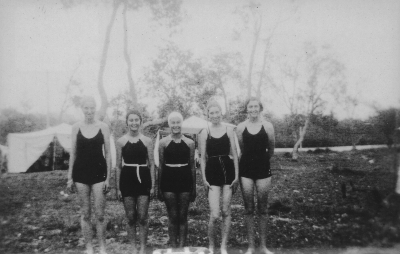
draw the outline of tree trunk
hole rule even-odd
[[[127,74],[128,82],[129,86],[130,96],[132,100],[132,105],[133,107],[137,107],[138,102],[135,84],[132,77],[132,64],[128,51],[128,38],[127,29],[128,31],[127,24],[127,19],[126,15],[127,11],[128,3],[126,0],[125,3],[123,11],[123,16],[124,36],[124,57],[127,64]]]
[[[295,144],[293,150],[292,155],[292,159],[293,161],[297,161],[298,159],[298,149],[301,143],[303,142],[305,134],[306,134],[307,129],[309,125],[311,115],[309,116],[308,116],[306,120],[303,128],[302,129],[299,134],[299,138]]]
[[[98,74],[98,88],[101,99],[101,104],[99,112],[99,120],[103,120],[106,114],[106,111],[108,107],[108,102],[107,95],[104,88],[104,84],[103,80],[105,68],[107,62],[107,58],[109,46],[112,27],[114,23],[117,11],[118,8],[120,4],[120,0],[116,0],[113,5],[113,10],[109,23],[107,27],[104,44],[101,58],[99,71]]]
[[[263,78],[265,71],[267,59],[268,54],[270,45],[270,39],[272,38],[269,38],[266,44],[265,50],[264,52],[262,68],[260,74],[259,83],[258,81],[257,91],[256,95],[259,100],[261,96],[261,88],[263,80]]]
[[[248,99],[251,95],[252,81],[252,73],[254,62],[254,57],[257,46],[259,39],[260,32],[261,28],[261,20],[259,24],[255,23],[254,39],[251,54],[250,56],[249,67],[247,78],[247,95]]]

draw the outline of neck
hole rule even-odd
[[[84,122],[86,124],[92,124],[96,121],[95,120],[94,118],[90,119],[85,119]]]
[[[215,127],[220,127],[221,126],[221,122],[217,122],[219,123],[212,123],[212,126]]]
[[[139,134],[139,130],[130,130],[129,133],[130,136],[135,137],[139,136],[140,132]]]
[[[173,139],[180,139],[182,137],[182,133],[172,133],[171,136]]]
[[[253,123],[259,122],[260,119],[258,114],[257,117],[249,117],[249,121]]]

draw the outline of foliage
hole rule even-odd
[[[7,108],[0,111],[0,144],[6,144],[7,136],[10,133],[30,132],[33,131],[41,130],[46,128],[46,116],[39,114],[31,114],[29,113],[25,114],[11,108]],[[57,119],[53,117],[50,117],[50,125],[57,123]]]
[[[400,127],[400,109],[394,108],[390,108],[386,109],[383,109],[377,110],[377,115],[371,119],[371,124],[375,125],[378,130],[384,135],[387,141],[386,144],[390,147],[392,146],[394,141],[395,129]],[[397,117],[397,121],[396,123],[396,119]]]

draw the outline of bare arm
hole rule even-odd
[[[236,130],[236,132],[237,136],[240,149],[242,154],[243,154],[244,150],[243,141],[243,133],[245,126],[245,122],[240,123],[237,127]]]
[[[109,182],[111,171],[111,162],[110,143],[110,133],[108,125],[104,124],[106,123],[101,123],[101,127],[104,139],[104,150],[107,167],[107,176],[106,181]]]
[[[233,183],[232,184],[236,183],[238,179],[239,171],[238,158],[236,146],[234,135],[236,133],[232,130],[234,129],[228,129],[228,134],[230,142],[230,146],[231,154],[233,158],[234,165],[235,171],[235,179]]]
[[[267,122],[263,123],[265,129],[268,135],[268,153],[270,159],[274,154],[275,142],[274,130],[273,126],[270,122]]]
[[[206,187],[210,187],[210,186],[206,179],[205,168],[206,170],[206,146],[207,134],[207,130],[205,129],[204,128],[200,134],[200,142],[199,140],[200,146],[201,159],[200,161],[201,165],[201,169],[203,182]]]
[[[164,167],[164,155],[165,145],[165,141],[163,138],[159,143],[159,149],[158,147],[159,153],[159,160],[158,177],[157,176],[158,184],[158,197],[160,201],[163,201],[163,199],[161,191],[161,180]]]
[[[122,197],[119,192],[120,192],[120,178],[122,167],[122,150],[124,137],[122,137],[117,141],[116,146],[116,174],[115,183],[117,194],[117,199],[121,199]]]
[[[195,160],[195,145],[194,141],[190,140],[188,143],[188,144],[190,151],[190,156],[189,161],[192,173],[193,187],[192,186],[191,198],[191,202],[195,202],[194,201],[196,197],[196,177]]]
[[[144,137],[145,142],[147,150],[147,155],[148,155],[147,159],[147,163],[149,167],[151,175],[151,187],[154,192],[155,186],[155,175],[154,156],[154,152],[153,143],[151,139],[147,137]]]
[[[73,178],[72,180],[73,167],[76,157],[76,150],[77,136],[79,128],[80,127],[76,124],[72,126],[71,141],[71,148],[69,161],[68,178],[68,182],[71,182],[72,184]],[[67,187],[70,188],[70,186]]]

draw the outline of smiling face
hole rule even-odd
[[[216,124],[218,124],[221,120],[222,115],[221,112],[220,108],[217,106],[213,106],[208,109],[208,117],[211,123]]]
[[[171,129],[172,134],[179,134],[181,133],[182,121],[180,117],[174,117],[170,118],[168,122],[169,126]]]
[[[134,114],[130,114],[127,119],[127,124],[130,131],[138,131],[140,127],[141,123],[140,117],[138,115]]]
[[[86,120],[91,121],[94,119],[96,110],[96,104],[94,100],[90,100],[89,99],[82,101],[82,109],[84,116]]]
[[[249,116],[254,118],[259,116],[261,110],[259,102],[255,100],[251,100],[253,101],[249,101],[249,103],[247,105],[247,112]]]

